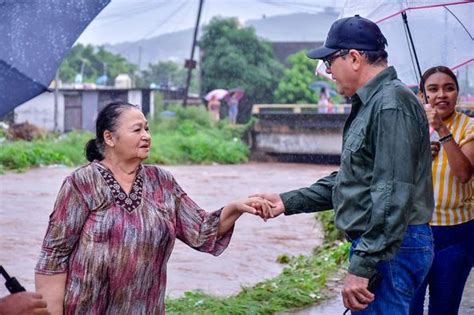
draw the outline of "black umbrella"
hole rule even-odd
[[[0,118],[17,106],[41,93],[46,91],[64,57],[76,40],[86,27],[111,0],[0,0]]]

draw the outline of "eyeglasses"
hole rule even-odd
[[[342,57],[348,54],[348,51],[339,51],[335,53],[329,56],[324,59],[323,58],[324,65],[325,63],[326,68],[330,68],[335,59],[339,58],[337,57]],[[339,55],[338,53],[339,52]]]

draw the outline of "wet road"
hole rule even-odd
[[[287,217],[283,216],[265,223],[260,218],[249,215],[243,216],[237,223],[231,244],[221,256],[217,257],[197,252],[178,241],[168,264],[168,295],[176,297],[187,291],[200,289],[206,292],[217,295],[227,295],[239,292],[242,286],[250,286],[265,279],[278,275],[284,266],[275,262],[277,257],[282,254],[310,254],[313,248],[321,242],[321,234],[312,214]],[[63,179],[73,170],[58,166],[34,169],[22,174],[10,173],[0,176],[0,263],[29,290],[34,290],[34,267],[55,198]],[[308,185],[324,175],[330,173],[336,167],[319,165],[266,163],[260,164],[198,166],[182,166],[164,167],[173,173],[179,183],[192,198],[205,209],[210,210],[217,209],[232,200],[247,196],[252,193],[265,191],[280,192]],[[8,293],[2,284],[0,285],[0,297]]]

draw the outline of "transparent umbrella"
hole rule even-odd
[[[470,1],[424,0],[409,1],[405,0],[375,0],[367,1],[347,0],[340,17],[346,17],[358,14],[377,23],[388,41],[389,64],[394,65],[401,80],[411,86],[416,86],[419,82],[420,73],[430,67],[438,65],[445,65],[455,70],[474,62],[474,24],[472,20],[474,13],[474,2]],[[415,52],[419,61],[420,71],[416,67]],[[318,73],[325,73],[323,66],[319,66]],[[407,32],[406,24],[411,32],[411,39]],[[404,23],[403,14],[406,14],[406,23]]]
[[[321,81],[316,81],[312,82],[309,86],[309,88],[315,91],[319,91],[324,88],[324,89],[328,91],[330,96],[336,96],[337,94],[337,92],[333,90],[331,85],[328,82],[319,80]]]
[[[239,88],[229,89],[227,96],[226,94],[226,98],[227,102],[231,97],[233,97],[238,101],[240,101],[243,97],[245,95],[245,91],[243,89]]]
[[[207,101],[211,100],[214,96],[215,97],[220,100],[224,98],[228,93],[228,91],[224,89],[215,89],[213,90],[212,90],[206,94],[205,99]]]

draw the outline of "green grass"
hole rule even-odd
[[[241,140],[249,125],[235,127],[223,122],[216,123],[211,120],[206,110],[202,108],[192,107],[186,109],[175,107],[176,116],[172,118],[159,118],[150,122],[153,143],[149,158],[144,163],[157,164],[209,164],[213,163],[230,164],[247,162],[250,153],[246,144]],[[69,166],[75,166],[87,163],[84,154],[84,147],[86,142],[94,136],[90,133],[71,132],[61,136],[50,134],[44,139],[39,139],[31,141],[5,141],[0,144],[0,172],[7,170],[16,170],[21,171],[35,166],[55,164],[63,164]]]
[[[62,164],[70,166],[81,164],[86,162],[83,152],[84,144],[93,136],[89,133],[82,133],[72,132],[64,136],[59,137],[51,135],[44,139],[40,139],[29,142],[27,141],[6,141],[1,144],[0,157],[0,168],[4,170],[16,170],[21,171],[35,166],[55,164]]]
[[[246,144],[241,140],[249,125],[233,127],[226,122],[215,123],[210,118],[207,111],[200,107],[192,107],[185,109],[178,107],[171,108],[177,115],[171,118],[159,118],[150,124],[151,131],[153,136],[153,145],[147,163],[172,164],[185,164],[196,163],[203,164],[217,163],[230,164],[247,162],[250,153]]]
[[[348,243],[337,242],[318,249],[309,257],[303,256],[291,257],[288,265],[280,275],[273,279],[262,282],[251,288],[243,288],[239,294],[225,298],[214,297],[200,292],[186,292],[183,298],[166,300],[166,309],[168,314],[274,314],[278,312],[315,304],[327,298],[326,282],[329,276],[336,272],[347,259],[348,249]]]
[[[168,314],[273,314],[319,303],[328,297],[328,291],[326,287],[327,279],[341,269],[348,262],[349,243],[341,241],[340,234],[336,232],[332,218],[334,211],[327,211],[316,215],[324,226],[325,236],[325,245],[315,249],[313,255],[307,256],[290,257],[285,255],[278,257],[277,262],[289,264],[278,277],[259,283],[252,288],[245,288],[237,295],[223,298],[211,296],[201,292],[188,292],[180,299],[166,299],[166,309]]]

